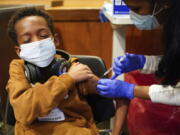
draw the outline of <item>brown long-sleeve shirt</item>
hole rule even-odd
[[[24,61],[17,59],[11,62],[9,72],[10,78],[6,87],[9,95],[10,101],[14,111],[16,120],[15,131],[15,135],[97,135],[98,131],[94,123],[93,119],[93,115],[90,107],[84,98],[84,95],[92,93],[96,93],[95,89],[89,80],[79,84],[75,84],[74,80],[67,74],[65,74],[58,76],[53,76],[47,80],[44,84],[37,83],[33,86],[28,82],[25,76],[24,71]],[[41,122],[37,120],[38,117],[42,117],[47,116],[52,109],[57,107],[65,114],[65,120],[57,122]]]

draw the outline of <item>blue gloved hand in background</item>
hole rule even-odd
[[[116,73],[110,78],[113,79],[114,79],[119,75],[123,73],[129,72],[134,70],[141,69],[143,68],[145,63],[146,59],[144,55],[140,55],[127,53],[125,55],[121,56],[118,57],[114,59],[113,68],[114,73]]]
[[[134,96],[134,86],[136,85],[132,84],[119,80],[104,79],[100,79],[98,82],[97,86],[96,87],[97,90],[100,95],[105,97],[112,98],[127,98],[132,99]]]
[[[105,9],[102,8],[99,12],[99,16],[98,17],[101,22],[104,23],[104,22],[108,22],[108,20],[106,16],[104,15],[103,10]]]

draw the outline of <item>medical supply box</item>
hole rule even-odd
[[[116,15],[125,14],[129,14],[129,9],[123,1],[124,0],[113,0],[113,14]]]

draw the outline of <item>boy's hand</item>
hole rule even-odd
[[[82,64],[78,62],[77,63],[73,63],[68,72],[67,73],[76,81],[74,82],[79,82],[89,79],[93,77],[93,74],[90,68],[86,65]]]

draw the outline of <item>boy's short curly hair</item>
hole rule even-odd
[[[10,19],[8,25],[7,31],[9,36],[15,43],[16,44],[18,44],[17,39],[17,35],[15,29],[15,25],[17,22],[25,17],[30,16],[38,16],[43,17],[46,21],[48,26],[52,33],[53,34],[55,33],[53,24],[53,20],[46,12],[41,10],[34,7],[25,7],[27,8],[23,8],[14,13],[12,17]]]

